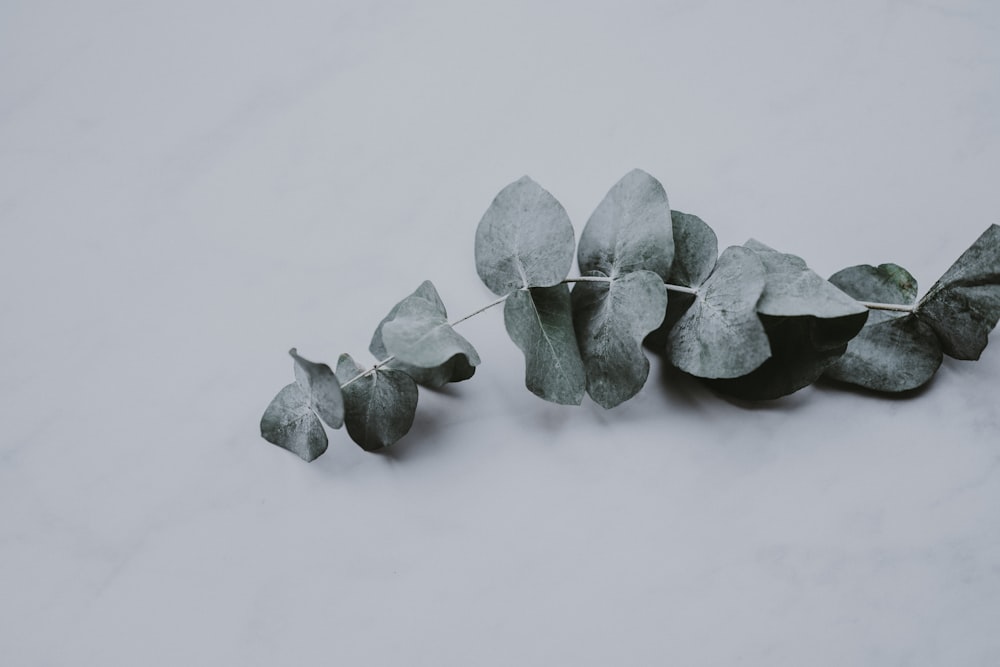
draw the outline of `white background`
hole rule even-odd
[[[563,202],[579,231],[609,187],[637,166],[661,179],[675,208],[700,215],[716,229],[723,247],[752,237],[803,257],[824,277],[850,264],[894,261],[910,269],[925,290],[997,216],[1000,157],[1000,4],[984,1],[446,3],[5,1],[0,8],[0,406],[0,663],[11,665],[1000,665],[1000,342],[977,363],[946,361],[926,392],[902,401],[817,386],[759,408],[733,404],[654,365],[641,395],[615,410],[548,405],[523,388],[523,362],[495,309],[461,326],[484,360],[472,381],[421,396],[416,426],[390,457],[365,454],[337,430],[326,455],[310,466],[259,438],[259,415],[292,374],[287,348],[330,363],[343,351],[365,361],[371,330],[394,303],[430,278],[456,317],[493,299],[475,275],[472,244],[478,219],[502,186],[528,173]]]

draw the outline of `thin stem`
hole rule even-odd
[[[591,282],[610,282],[613,280],[609,277],[591,276],[583,276],[579,277],[563,279],[562,283]],[[691,294],[693,295],[698,293],[697,289],[668,283],[664,283],[667,290],[682,293]]]
[[[506,295],[494,301],[450,323],[451,327],[457,325],[479,314],[504,302],[509,295]]]
[[[342,389],[362,378],[371,374],[395,359],[395,355],[391,355],[386,358],[377,362],[370,368],[356,375],[341,385]],[[481,313],[502,303],[507,299],[506,295],[468,314],[449,323],[450,326],[455,326]]]
[[[859,303],[869,309],[911,313],[915,310],[914,306],[899,304],[893,304],[859,301]]]

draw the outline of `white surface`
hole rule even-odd
[[[461,326],[485,359],[474,379],[438,395],[423,392],[416,427],[392,457],[367,455],[336,431],[328,454],[310,466],[258,438],[259,414],[292,374],[287,347],[332,363],[343,350],[365,359],[370,332],[391,305],[430,278],[455,316],[491,300],[473,268],[474,227],[497,190],[527,172],[563,201],[578,231],[611,184],[635,166],[661,179],[675,207],[706,218],[726,246],[753,237],[803,257],[824,276],[849,264],[894,261],[910,269],[926,289],[996,216],[1000,159],[1000,5],[993,2],[418,3],[5,1],[0,8],[0,285],[4,432],[0,445],[0,663],[14,665],[1000,665],[1000,418],[1000,344],[995,340],[978,363],[945,362],[932,386],[916,399],[895,401],[817,387],[755,410],[733,405],[686,381],[653,379],[636,399],[615,410],[550,406],[523,389],[521,360],[496,309]]]

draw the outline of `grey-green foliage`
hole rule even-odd
[[[832,364],[825,372],[826,377],[882,392],[900,392],[914,389],[923,385],[932,378],[942,361],[941,346],[933,330],[912,313],[883,310],[872,310],[862,331],[849,342],[846,353]],[[869,265],[859,265],[844,269],[831,276],[830,282],[854,298],[863,301],[910,306],[915,302],[917,294],[917,282],[909,272],[896,264],[882,264],[877,267]]]
[[[708,381],[717,391],[748,400],[770,400],[792,393],[816,381],[830,365],[846,351],[848,341],[860,331],[867,318],[868,310],[808,268],[805,262],[797,256],[779,252],[752,239],[745,244],[761,260],[766,272],[765,288],[757,305],[757,311],[768,337],[772,356],[755,370],[741,377]]]
[[[674,254],[673,229],[667,195],[661,184],[647,172],[637,169],[630,172],[611,188],[590,217],[581,235],[578,251],[578,261],[581,274],[590,275],[593,271],[614,278],[618,275],[640,270],[652,271],[665,280],[669,274]]]
[[[423,368],[395,359],[387,364],[388,368],[401,370],[412,377],[418,384],[433,388],[438,388],[450,382],[465,381],[475,374],[475,366],[471,362],[463,346],[462,349],[440,365],[428,368]],[[426,309],[442,318],[447,318],[447,313],[445,307],[432,283],[426,280],[408,297],[395,305],[377,327],[370,342],[369,350],[376,359],[384,359],[390,356],[383,340],[383,328],[389,322],[395,320],[403,304],[410,300],[421,300],[427,302]]]
[[[573,320],[579,347],[586,371],[587,391],[593,400],[604,408],[612,408],[633,397],[644,386],[649,370],[649,363],[642,349],[643,338],[659,326],[664,317],[667,301],[665,286],[661,278],[651,271],[634,271],[615,279],[602,282],[582,282],[575,285],[572,294]]]
[[[479,355],[468,341],[454,330],[447,320],[447,313],[432,283],[425,281],[415,292],[400,302],[394,309],[394,316],[380,325],[382,343],[385,351],[403,364],[424,369],[437,369],[457,356],[463,356],[467,365],[474,367],[480,363]]]
[[[329,366],[312,362],[301,357],[293,347],[288,353],[293,357],[293,373],[297,381],[286,386],[276,395],[263,414],[260,426],[262,436],[268,441],[292,452],[310,462],[325,452],[328,445],[328,439],[319,418],[332,428],[339,428],[344,422],[344,404],[340,384]]]
[[[501,297],[520,288],[554,286],[566,277],[572,265],[575,243],[574,231],[566,211],[556,199],[529,177],[525,176],[501,190],[483,216],[477,229],[475,241],[475,257],[477,272],[488,288]]]
[[[667,280],[671,284],[695,288],[703,284],[715,268],[719,254],[717,236],[708,224],[697,216],[675,210],[671,212],[671,220],[674,254]]]
[[[574,332],[569,287],[563,284],[550,287],[543,287],[514,291],[506,299],[504,311],[505,326],[510,337],[524,353],[526,366],[526,387],[542,399],[561,404],[580,405],[586,388],[586,375]]]
[[[580,282],[574,286],[572,296],[574,326],[587,377],[587,393],[602,407],[611,408],[634,396],[642,387],[648,375],[649,363],[642,350],[641,341],[662,323],[666,312],[667,296],[663,281],[669,274],[674,256],[673,226],[667,196],[661,184],[646,172],[637,169],[630,172],[611,188],[590,217],[581,235],[578,251],[578,263],[584,277],[602,279],[607,282]]]
[[[267,407],[262,417],[260,425],[261,434],[264,439],[297,455],[305,461],[310,462],[325,452],[328,446],[328,439],[319,418],[310,407],[307,393],[295,382],[285,386]]]
[[[325,423],[332,428],[336,429],[342,427],[344,416],[344,406],[340,384],[336,376],[329,366],[325,364],[312,362],[300,356],[294,347],[288,353],[294,358],[294,366],[293,371],[297,382],[306,392],[310,406]]]
[[[993,224],[960,257],[932,287],[918,305],[916,312],[920,318],[931,326],[940,339],[945,353],[957,359],[978,360],[988,341],[988,336],[1000,318],[1000,226]]]
[[[476,232],[476,269],[488,288],[502,297],[506,329],[525,357],[525,384],[534,394],[556,403],[577,405],[585,394],[607,409],[633,397],[644,385],[650,368],[641,343],[664,352],[671,363],[723,393],[754,400],[781,397],[815,381],[821,374],[878,391],[899,392],[920,386],[933,376],[945,354],[964,359],[978,359],[1000,317],[1000,227],[992,224],[918,303],[914,277],[896,264],[844,268],[827,282],[810,270],[802,259],[752,241],[719,254],[716,233],[698,216],[671,210],[665,190],[654,177],[635,169],[613,186],[590,217],[575,249],[573,228],[561,203],[527,176],[501,190],[484,215]],[[371,452],[391,445],[411,430],[418,399],[417,382],[433,387],[470,378],[480,360],[475,348],[450,325],[445,307],[432,283],[426,281],[393,308],[377,327],[368,348],[379,362],[367,369],[343,354],[335,372],[292,351],[295,382],[284,387],[266,408],[260,424],[262,437],[310,462],[329,446],[324,428],[345,425],[352,440]],[[576,251],[582,277],[566,280]]]
[[[732,378],[746,375],[764,363],[770,356],[770,347],[767,335],[755,309],[765,285],[765,271],[763,265],[754,252],[746,248],[730,247],[723,252],[711,274],[699,287],[698,293],[691,306],[675,324],[668,335],[666,350],[668,358],[674,366],[690,374],[704,378]]]
[[[406,434],[411,428],[415,415],[418,398],[418,389],[412,378],[402,371],[385,368],[379,368],[357,379],[366,370],[348,355],[343,353],[338,361],[336,373],[342,384],[345,407],[345,424],[350,437],[366,451],[376,451],[392,445]]]

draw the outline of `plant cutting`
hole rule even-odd
[[[648,173],[635,169],[613,186],[587,221],[577,244],[569,215],[554,196],[526,176],[501,189],[479,222],[474,242],[477,274],[497,298],[469,314],[451,321],[435,286],[428,281],[397,303],[377,326],[368,349],[377,361],[367,367],[344,353],[334,368],[307,360],[292,349],[294,381],[281,389],[262,414],[261,433],[264,439],[311,462],[328,449],[327,428],[346,427],[349,437],[367,451],[381,451],[408,433],[417,409],[419,386],[434,388],[472,378],[481,360],[477,351],[454,327],[484,311],[503,304],[506,331],[525,357],[525,386],[542,400],[577,406],[587,397],[609,410],[637,395],[650,373],[645,347],[661,353],[672,366],[703,381],[715,392],[748,401],[777,400],[824,377],[877,392],[898,393],[920,388],[932,378],[946,355],[957,359],[978,360],[1000,316],[1000,226],[993,223],[920,299],[914,276],[896,264],[850,266],[823,280],[800,258],[753,240],[720,251],[714,230],[697,216],[671,209],[664,187]],[[580,275],[569,276],[575,259]]]

